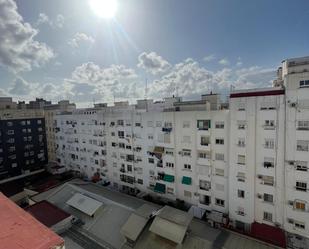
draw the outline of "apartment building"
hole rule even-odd
[[[12,195],[19,192],[23,188],[23,184],[19,184],[16,180],[44,171],[44,167],[47,163],[47,154],[45,128],[45,124],[43,111],[37,110],[30,110],[12,109],[0,109],[0,141],[1,139],[0,148],[0,185],[1,191],[8,195]],[[12,189],[8,186],[11,185]]]
[[[102,182],[127,193],[140,195],[148,194],[165,201],[183,201],[193,206],[197,217],[204,215],[215,225],[219,223],[247,232],[263,234],[268,241],[285,245],[283,230],[287,232],[287,246],[293,248],[309,248],[309,205],[308,192],[309,176],[308,170],[309,150],[309,57],[283,60],[273,87],[256,89],[231,91],[229,105],[222,102],[220,96],[215,94],[203,95],[199,101],[183,101],[179,98],[168,98],[163,101],[141,100],[135,105],[130,105],[126,102],[118,102],[113,106],[99,105],[91,109],[83,109],[55,116],[57,127],[57,161],[68,169],[75,170],[86,178]]]
[[[309,155],[309,57],[297,58],[284,60],[281,67],[278,71],[278,75],[277,84],[283,84],[286,90],[286,119],[285,146],[284,150],[285,162],[285,170],[284,174],[285,184],[285,195],[283,200],[284,210],[284,228],[288,233],[288,240],[292,242],[294,248],[309,248],[309,186],[309,173],[308,169]]]
[[[55,131],[55,121],[54,117],[57,113],[62,112],[69,112],[76,109],[76,105],[66,100],[62,100],[57,103],[58,104],[53,104],[49,102],[48,104],[40,105],[41,109],[44,109],[45,126],[46,130],[47,147],[48,153],[48,160],[51,164],[52,163],[56,162],[56,152]],[[32,102],[32,106],[38,106],[33,103]]]

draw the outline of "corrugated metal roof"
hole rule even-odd
[[[158,217],[156,217],[151,226],[149,230],[154,233],[162,237],[172,241],[178,244],[181,244],[184,238],[187,228],[188,227],[184,226],[174,223],[162,218]]]
[[[96,211],[104,204],[94,199],[79,193],[76,193],[75,195],[66,202],[66,204],[77,209],[82,212],[90,216],[93,216]]]
[[[61,248],[65,245],[63,239],[56,234],[51,230],[36,220],[36,219],[19,207],[17,205],[0,193],[0,227],[1,225],[0,234],[0,248],[29,249],[48,249],[57,247]]]
[[[140,216],[133,213],[130,216],[126,223],[122,226],[121,231],[121,232],[125,237],[131,239],[129,240],[135,241],[143,230],[143,229],[147,223],[148,219],[145,218]]]

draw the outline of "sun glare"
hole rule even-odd
[[[89,0],[89,3],[92,10],[98,17],[105,18],[109,19],[114,17],[116,13],[118,5],[117,2],[117,0]]]

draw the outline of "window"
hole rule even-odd
[[[173,168],[174,168],[174,163],[166,162],[166,167]]]
[[[235,212],[239,215],[244,216],[245,215],[244,208],[242,207],[238,207],[237,211]]]
[[[296,190],[303,191],[307,191],[307,183],[303,182],[296,181]]]
[[[244,130],[246,126],[246,121],[237,121],[237,125],[239,130]]]
[[[149,140],[153,140],[153,135],[152,134],[148,134],[148,138]]]
[[[135,123],[136,128],[137,127],[141,127],[141,123]]]
[[[306,203],[302,201],[298,200],[297,199],[294,203],[294,208],[298,210],[305,211],[306,205]]]
[[[20,122],[22,126],[26,125],[26,121],[22,121]]]
[[[215,124],[215,128],[218,129],[224,129],[224,122],[222,121],[216,121]]]
[[[186,156],[190,157],[191,155],[191,150],[183,149],[182,151],[182,155],[185,156]]]
[[[210,137],[208,136],[201,136],[201,145],[204,146],[208,146],[210,143]]]
[[[239,102],[238,105],[238,111],[245,111],[245,109],[246,103],[244,102]]]
[[[209,120],[198,120],[197,123],[197,128],[200,130],[209,130],[207,129],[211,128],[211,121]]]
[[[143,180],[141,179],[137,179],[137,183],[142,185],[143,184]]]
[[[169,187],[167,187],[167,194],[174,194],[174,189]]]
[[[297,129],[300,130],[309,130],[309,121],[305,120],[307,121],[301,120],[299,122],[298,120],[298,125]]]
[[[215,143],[220,145],[224,145],[224,139],[218,138],[216,138]]]
[[[121,148],[125,149],[125,144],[123,143],[119,143],[118,147],[119,145],[119,148]]]
[[[215,160],[222,161],[224,161],[224,154],[220,153],[215,153]]]
[[[238,188],[238,197],[241,198],[245,198],[245,191],[243,190],[239,190]]]
[[[199,158],[208,159],[210,159],[210,152],[205,152],[207,151],[203,152],[205,151],[201,151],[198,153],[199,157]]]
[[[124,126],[124,121],[122,120],[117,120],[117,125],[120,126]]]
[[[305,229],[305,223],[304,222],[296,221],[294,219],[294,227],[300,229]]]
[[[297,140],[297,151],[308,151],[309,147],[309,141],[305,140]]]
[[[14,135],[14,130],[8,130],[7,133],[9,135]]]
[[[244,165],[245,165],[245,155],[238,155],[237,162],[237,164]]]
[[[183,124],[183,128],[190,128],[190,121],[184,121]]]
[[[199,183],[199,187],[202,191],[203,190],[209,191],[211,188],[211,182],[209,181],[204,180],[200,180]]]
[[[174,154],[172,150],[166,150],[165,153],[167,155],[173,156],[173,154]]]
[[[191,137],[189,136],[183,136],[182,143],[191,143]]]
[[[154,159],[152,158],[148,158],[148,162],[152,164],[154,164]]]
[[[297,161],[296,164],[296,170],[301,171],[308,171],[308,162],[304,161]]]
[[[245,139],[243,138],[239,138],[238,140],[238,144],[236,144],[240,147],[245,147]]]
[[[238,172],[237,176],[236,176],[238,181],[241,182],[245,182],[245,173],[241,172]]]
[[[11,166],[12,168],[16,168],[17,167],[17,163],[12,163]]]
[[[264,176],[266,175],[262,176],[263,184],[266,185],[273,186],[274,184],[274,177],[272,176]]]
[[[267,221],[272,222],[272,213],[266,212],[264,210],[263,215],[263,220]]]
[[[265,120],[264,125],[264,129],[267,129],[265,130],[270,129],[274,129],[275,127],[275,121],[273,120]]]
[[[273,203],[273,195],[265,193],[264,192],[263,199],[265,202]]]
[[[274,139],[265,139],[265,142],[264,147],[267,149],[274,149]]]
[[[304,87],[309,87],[309,80],[301,80],[299,83],[299,84],[301,88]]]
[[[215,201],[216,205],[224,207],[225,203],[225,201],[221,199],[216,198]]]
[[[263,166],[266,168],[274,167],[274,158],[270,157],[264,157],[264,161]]]
[[[27,125],[30,125],[31,123],[31,121],[29,120],[27,120]]]
[[[42,122],[42,120],[37,120],[37,124],[41,124]]]
[[[187,170],[191,170],[191,165],[189,164],[184,164],[184,169]]]
[[[7,122],[7,126],[9,127],[13,126],[13,122]]]
[[[156,127],[162,127],[162,122],[160,121],[156,121]]]
[[[118,131],[118,137],[120,138],[124,138],[124,134],[125,136],[124,131]]]
[[[220,169],[216,168],[215,171],[215,175],[218,176],[224,176],[224,169]]]

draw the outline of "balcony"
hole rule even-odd
[[[263,164],[264,168],[273,168],[274,167],[274,163],[272,162],[264,162]]]
[[[168,133],[172,132],[172,127],[162,127],[162,132]]]

